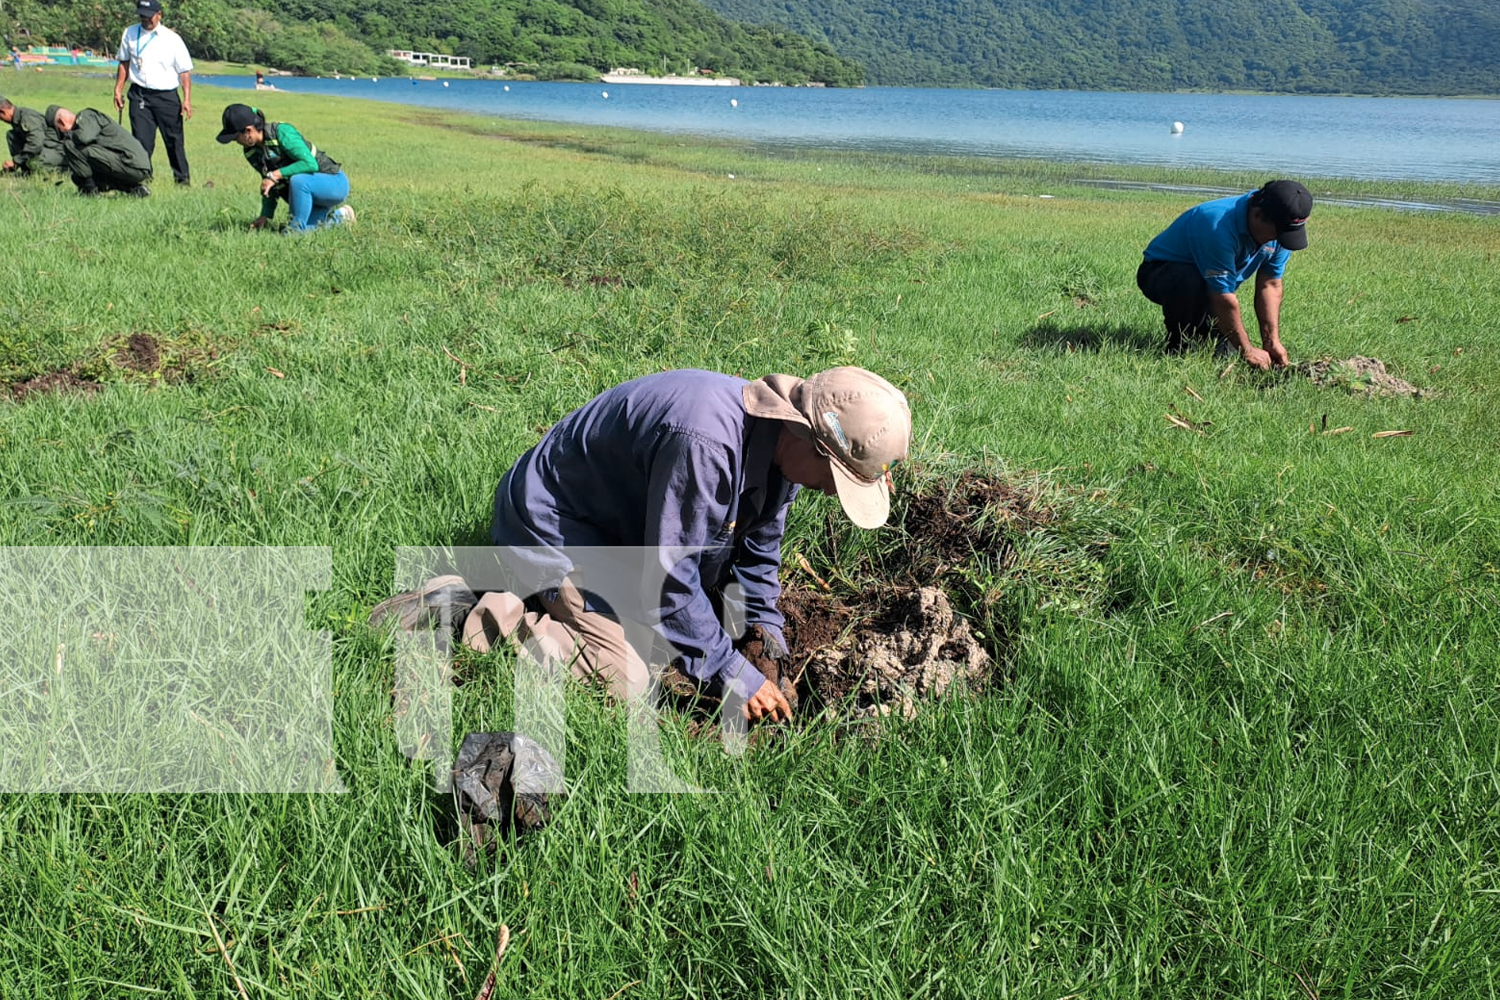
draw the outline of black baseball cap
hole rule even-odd
[[[1268,182],[1254,194],[1252,201],[1277,229],[1277,241],[1280,246],[1291,251],[1305,249],[1309,243],[1305,226],[1313,206],[1313,197],[1305,186],[1293,180],[1281,179]]]
[[[243,104],[231,104],[225,108],[222,114],[222,131],[216,136],[218,143],[225,144],[233,141],[245,127],[263,123],[263,119],[257,110]]]
[[[159,0],[136,0],[136,7],[137,13],[140,18],[149,18],[163,11]]]

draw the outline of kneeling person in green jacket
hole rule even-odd
[[[44,123],[56,131],[62,147],[64,164],[81,195],[92,195],[113,190],[147,198],[151,192],[145,183],[152,175],[150,160],[143,146],[129,132],[98,110],[86,108],[76,114],[53,104],[46,109]]]
[[[295,127],[285,122],[268,122],[260,110],[241,104],[231,104],[223,110],[221,131],[216,138],[221,143],[238,142],[244,149],[245,158],[261,177],[261,212],[251,225],[254,230],[266,226],[275,215],[277,199],[287,200],[290,212],[289,230],[301,232],[327,224],[348,224],[354,221],[353,209],[343,203],[349,194],[349,181],[338,163],[305,139]]]
[[[63,152],[57,133],[47,126],[43,114],[30,108],[18,107],[8,100],[0,97],[0,122],[11,124],[8,139],[9,156],[2,166],[5,172],[18,171],[29,174],[47,170],[60,170],[63,166]]]

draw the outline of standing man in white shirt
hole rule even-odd
[[[160,130],[175,181],[182,186],[190,183],[190,173],[184,145],[184,120],[192,118],[191,91],[192,60],[184,43],[177,33],[161,25],[162,9],[159,0],[135,0],[140,23],[124,30],[117,56],[119,63],[114,95],[115,108],[122,109],[126,100],[125,85],[128,77],[131,126],[132,133],[150,156],[154,154],[156,132]]]

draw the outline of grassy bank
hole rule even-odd
[[[1375,355],[1436,398],[1372,399],[1156,350],[1159,317],[1132,284],[1141,247],[1195,197],[1074,185],[1103,171],[1050,165],[768,155],[751,149],[282,94],[257,95],[348,168],[359,225],[296,240],[246,230],[259,198],[238,149],[213,143],[221,105],[245,95],[199,87],[188,139],[195,185],[136,200],[76,198],[67,185],[0,179],[9,222],[0,231],[0,384],[50,377],[102,387],[0,402],[0,545],[329,545],[333,586],[310,597],[308,622],[333,634],[339,796],[0,796],[0,996],[224,996],[289,996],[472,997],[488,968],[499,923],[512,929],[497,996],[1495,997],[1500,885],[1500,450],[1500,232],[1494,219],[1319,206],[1288,276],[1282,335],[1295,357]],[[1002,475],[1038,475],[1110,527],[1100,592],[1084,603],[1017,594],[1021,626],[1000,691],[890,724],[875,742],[815,724],[735,759],[668,726],[674,761],[715,796],[626,795],[620,714],[582,691],[570,696],[569,800],[551,827],[472,873],[435,837],[443,805],[391,735],[391,655],[363,618],[391,590],[395,546],[483,542],[497,477],[555,419],[616,381],[668,367],[806,373],[845,362],[881,371],[911,396],[923,471],[984,463]],[[510,662],[499,654],[463,661],[459,728],[507,728]],[[25,73],[2,92],[19,104],[109,107],[109,80]],[[787,545],[827,571],[830,501],[800,499]],[[1268,178],[1119,170],[1115,177],[1248,188]],[[1383,195],[1392,186],[1309,181],[1316,192]],[[156,363],[137,363],[129,347],[146,334]],[[1403,197],[1449,193],[1402,184]]]

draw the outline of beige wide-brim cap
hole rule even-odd
[[[746,411],[753,416],[781,420],[808,428],[814,440],[828,456],[840,502],[853,524],[870,530],[885,525],[890,513],[889,471],[910,456],[911,422],[909,406],[903,393],[881,376],[857,367],[838,367],[804,379],[782,374],[769,375],[746,385],[741,392]]]

